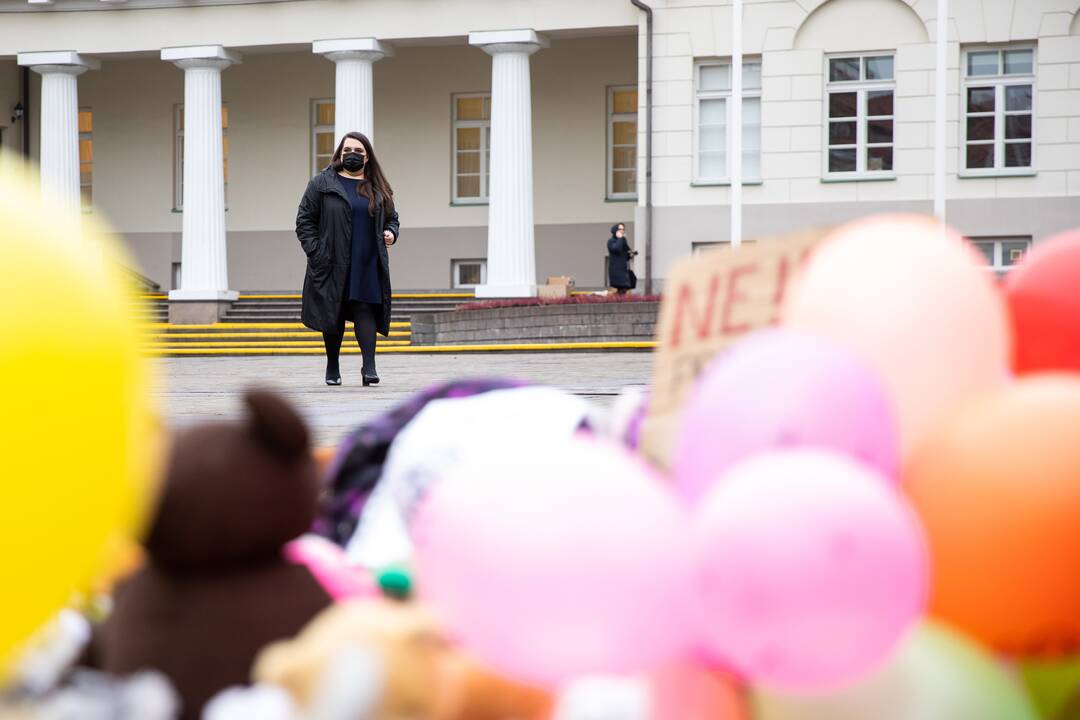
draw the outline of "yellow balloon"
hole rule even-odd
[[[0,587],[4,588],[0,623],[0,680],[6,675],[26,639],[78,593],[87,590],[123,537],[134,537],[146,516],[158,433],[151,405],[150,367],[139,351],[133,289],[121,267],[122,257],[109,235],[88,216],[70,216],[37,195],[37,179],[0,153],[0,432]]]

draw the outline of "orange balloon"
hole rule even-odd
[[[997,650],[1020,656],[1051,656],[1080,649],[1080,381],[1080,375],[1033,375],[980,397],[937,428],[909,466],[904,484],[926,528],[932,559],[931,613],[965,630]]]

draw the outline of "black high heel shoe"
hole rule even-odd
[[[364,387],[375,385],[379,384],[380,380],[377,374],[371,373],[373,374],[364,374],[362,377],[362,382]]]
[[[340,386],[342,382],[341,376],[339,371],[332,374],[329,370],[328,370],[325,376],[326,385],[331,386]]]

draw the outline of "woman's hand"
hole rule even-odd
[[[385,230],[383,234],[383,238],[386,246],[389,247],[395,242],[395,237],[393,233],[389,230]]]

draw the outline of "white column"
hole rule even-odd
[[[322,55],[335,63],[335,140],[339,142],[346,132],[355,131],[363,133],[374,142],[374,115],[373,64],[379,60],[393,54],[392,48],[373,38],[360,38],[356,39],[324,40],[313,42],[313,53]]]
[[[937,23],[935,77],[935,103],[934,212],[943,225],[946,221],[946,196],[945,187],[946,177],[947,63],[948,31],[948,0],[937,0]]]
[[[742,239],[742,214],[743,208],[742,195],[743,155],[742,145],[743,89],[743,0],[734,0],[733,5],[732,32],[732,61],[731,70],[732,98],[731,121],[728,132],[731,160],[730,210],[731,214],[730,241],[732,247],[740,247]]]
[[[487,270],[487,283],[476,288],[477,297],[523,297],[536,295],[532,139],[530,55],[548,44],[532,30],[471,32],[469,42],[492,55],[491,144]]]
[[[224,190],[221,91],[221,71],[239,60],[239,56],[218,45],[163,49],[161,59],[173,62],[185,72],[184,106],[183,203],[181,266],[181,288],[170,291],[169,300],[204,303],[219,303],[237,300],[238,292],[228,289],[228,280]]]
[[[66,212],[80,212],[80,158],[79,149],[77,76],[89,69],[100,68],[99,62],[80,56],[75,51],[22,53],[18,55],[18,65],[29,67],[42,76],[40,122],[40,169],[42,190],[63,205]]]

